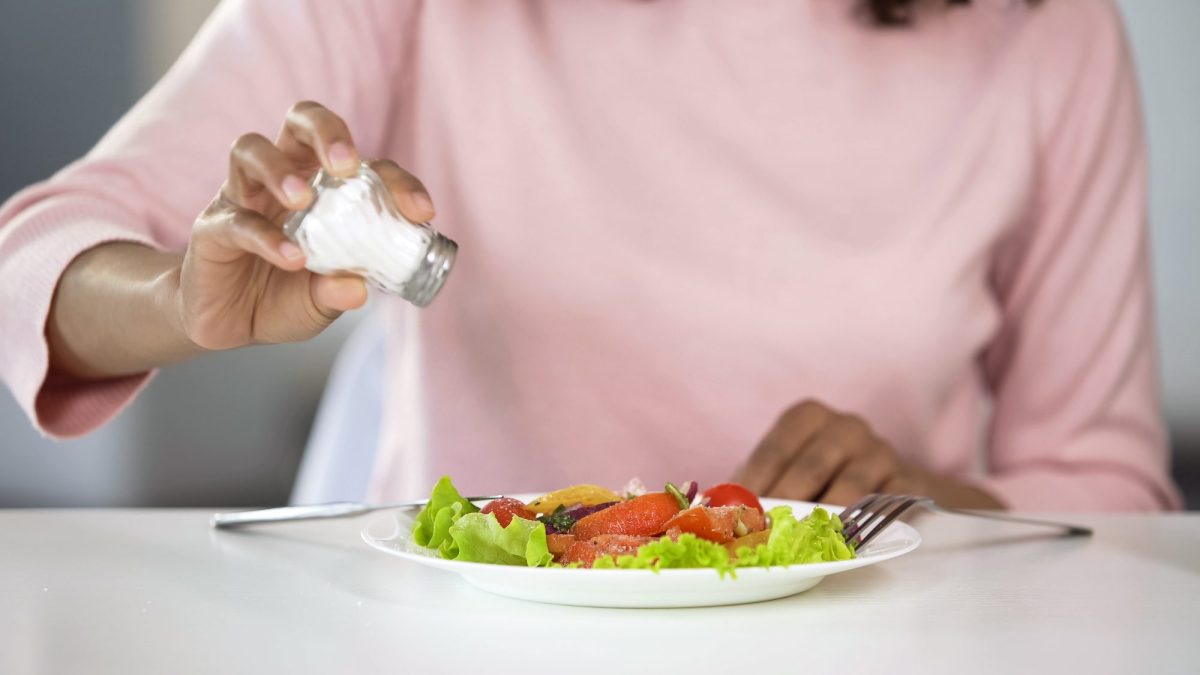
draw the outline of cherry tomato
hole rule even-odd
[[[712,507],[743,505],[752,507],[763,514],[764,510],[755,494],[740,484],[732,483],[724,483],[710,487],[701,494],[708,500],[707,504]]]
[[[480,510],[485,514],[491,513],[496,516],[497,520],[502,527],[507,527],[514,516],[533,521],[536,517],[534,513],[529,510],[523,502],[509,497],[501,497],[490,502]]]

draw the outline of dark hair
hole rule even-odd
[[[882,26],[902,26],[911,24],[914,0],[863,0],[862,8],[870,19],[875,23]],[[970,4],[971,0],[944,0],[947,5],[963,5]],[[1025,0],[1030,4],[1036,4],[1040,0]]]

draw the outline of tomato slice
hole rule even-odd
[[[556,557],[557,562],[565,565],[578,564],[584,567],[592,567],[598,558],[606,556],[616,558],[622,555],[634,555],[640,546],[654,540],[650,537],[615,534],[597,536],[587,541],[576,541],[568,546],[565,551]]]
[[[556,533],[547,535],[547,545],[550,553],[556,557],[560,556],[568,550],[576,541],[575,536],[568,534]]]
[[[677,530],[682,533],[691,533],[702,539],[719,543],[733,539],[733,521],[731,517],[727,522],[718,522],[709,509],[703,506],[696,506],[679,513],[666,523],[666,528],[669,534],[673,530]]]
[[[681,512],[666,523],[668,536],[674,532],[693,534],[700,538],[717,543],[729,542],[739,536],[762,530],[765,526],[764,516],[749,505],[740,504],[735,506],[723,506],[717,507],[697,506]]]
[[[508,527],[514,516],[523,518],[527,520],[532,520],[536,518],[535,514],[527,508],[523,502],[509,497],[501,497],[490,502],[481,509],[483,514],[493,513],[502,527]]]
[[[617,534],[639,536],[650,536],[660,534],[665,530],[664,524],[680,511],[678,503],[674,497],[665,493],[650,493],[627,501],[621,502],[580,519],[574,526],[571,533],[581,540],[586,540],[603,534]]]
[[[744,505],[752,507],[764,514],[764,510],[756,495],[748,489],[738,483],[723,483],[710,487],[701,494],[707,500],[707,505],[714,507]]]

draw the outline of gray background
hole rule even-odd
[[[235,351],[167,369],[117,421],[84,439],[54,444],[37,436],[8,394],[0,395],[0,506],[105,505],[253,505],[285,502],[327,372],[340,343],[356,319],[350,317],[311,343]],[[39,0],[35,2],[0,1],[0,200],[82,154],[167,68],[213,5],[213,0]],[[1189,490],[1189,503],[1200,505],[1200,291],[1200,95],[1200,39],[1200,3],[1195,0],[1126,0],[1122,2],[1141,73],[1151,143],[1153,242],[1167,414],[1172,430],[1178,476]]]

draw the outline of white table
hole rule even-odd
[[[1026,529],[946,516],[927,516],[914,523],[926,538],[921,550],[895,561],[829,578],[813,590],[788,599],[746,606],[680,610],[608,610],[541,605],[495,597],[469,587],[452,574],[421,568],[367,549],[358,536],[361,519],[275,525],[245,532],[213,532],[207,526],[208,510],[0,510],[0,673],[278,673],[431,672],[554,674],[641,672],[689,673],[1024,672],[1200,673],[1200,515],[1072,517],[1097,529],[1095,539],[1046,540]]]

